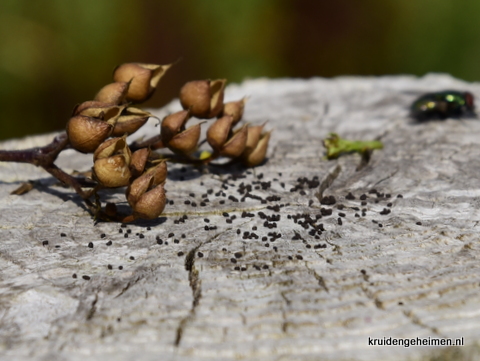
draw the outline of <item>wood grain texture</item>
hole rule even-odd
[[[480,99],[480,85],[463,82],[445,75],[428,75],[422,78],[403,77],[278,80],[257,79],[226,88],[226,101],[249,96],[244,120],[273,129],[268,162],[252,170],[211,168],[207,171],[180,165],[170,165],[166,196],[172,202],[158,220],[129,225],[94,223],[75,194],[32,165],[0,163],[0,353],[3,359],[94,360],[354,360],[454,359],[479,357],[480,317],[480,247],[478,233],[480,226],[480,121],[476,119],[453,119],[415,124],[408,118],[408,105],[423,92],[450,89],[468,90]],[[321,140],[333,131],[345,138],[366,140],[381,139],[385,149],[374,152],[370,162],[359,169],[360,157],[354,154],[326,162]],[[463,337],[467,347],[447,348],[417,347],[369,347],[368,337]],[[57,164],[67,171],[90,169],[92,157],[69,150],[61,154]],[[46,135],[0,143],[1,149],[16,149],[49,143],[53,135]],[[21,197],[8,194],[26,180],[36,180],[35,189]],[[122,189],[103,193],[104,198],[125,203]],[[160,118],[180,107],[176,100],[163,109],[151,111]],[[153,119],[133,138],[158,132]],[[335,205],[320,205],[319,194],[336,197]]]

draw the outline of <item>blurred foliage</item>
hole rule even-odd
[[[476,19],[480,12],[480,1],[464,0],[461,5],[453,0],[365,0],[361,1],[343,0],[250,0],[234,1],[212,0],[181,0],[171,1],[149,0],[40,0],[1,0],[0,5],[0,140],[63,128],[75,104],[92,98],[99,88],[110,81],[113,67],[124,62],[135,61],[165,64],[181,59],[162,80],[157,94],[145,105],[158,108],[176,96],[185,81],[206,78],[226,78],[231,82],[239,82],[246,78],[259,77],[328,77],[347,74],[363,75],[406,74],[422,75],[428,72],[445,72],[470,81],[480,79],[480,45]]]

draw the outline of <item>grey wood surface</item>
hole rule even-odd
[[[447,89],[469,90],[480,100],[480,85],[463,82],[446,75],[433,74],[420,78],[405,76],[294,80],[254,79],[226,88],[227,101],[249,96],[244,119],[273,130],[267,163],[250,171],[240,168],[199,170],[188,166],[170,164],[166,190],[170,203],[159,220],[128,225],[124,228],[114,223],[94,223],[75,194],[32,165],[0,163],[0,358],[7,360],[334,360],[475,359],[480,356],[480,246],[478,232],[480,228],[480,121],[476,119],[453,119],[415,124],[408,118],[408,105],[423,92]],[[359,168],[360,158],[356,153],[326,162],[321,140],[334,131],[346,138],[366,140],[381,139],[385,149],[374,152],[369,163]],[[464,338],[465,347],[369,347],[368,337]],[[61,154],[57,164],[67,171],[90,169],[92,157],[69,150]],[[19,149],[49,143],[52,134],[0,143],[1,149]],[[26,180],[37,180],[35,189],[22,197],[8,194]],[[157,120],[153,120],[131,139],[158,133]],[[125,203],[123,189],[103,192],[103,198]],[[177,100],[153,112],[160,117],[180,108]],[[320,205],[319,195],[336,197],[335,205]],[[316,219],[323,209],[332,209],[332,215]],[[254,198],[243,198],[249,185]]]

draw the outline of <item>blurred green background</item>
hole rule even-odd
[[[265,77],[330,77],[340,75],[424,74],[428,72],[446,72],[469,81],[480,79],[480,1],[476,0],[335,0],[174,0],[0,0],[0,139],[63,129],[74,104],[91,99],[102,86],[110,82],[113,68],[123,62],[170,63],[182,58],[163,78],[156,94],[145,106],[159,107],[176,97],[180,88],[186,81],[207,78],[226,78],[231,82],[241,82],[244,78]]]

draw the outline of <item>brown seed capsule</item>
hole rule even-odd
[[[162,213],[166,203],[166,200],[164,188],[164,184],[154,185],[154,173],[145,173],[131,183],[126,192],[126,198],[133,210],[133,214],[135,218],[152,219],[157,218]]]
[[[141,196],[138,200],[134,206],[132,206],[133,210],[133,214],[136,218],[149,219],[154,219],[160,216],[163,211],[165,207],[166,201],[164,186],[162,183],[151,190],[148,191]]]
[[[93,175],[96,180],[105,187],[112,188],[120,187],[128,185],[131,174],[129,169],[129,165],[124,155],[116,155],[106,158],[98,159],[94,164],[93,171]]]
[[[148,189],[152,187],[154,176],[153,174],[144,174],[131,182],[126,191],[126,196],[127,200],[131,207],[134,207],[140,198]]]
[[[86,116],[78,115],[73,117],[68,121],[66,129],[70,144],[75,149],[84,153],[89,153],[94,151],[104,140],[110,136],[113,126],[105,121]]]
[[[164,65],[133,63],[127,63],[117,67],[114,71],[113,77],[115,82],[131,82],[127,93],[126,100],[132,102],[142,102],[148,99],[152,95],[160,80],[172,64]]]
[[[150,168],[146,170],[145,174],[153,174],[154,177],[152,185],[155,186],[165,182],[167,175],[167,164],[165,160],[160,160],[157,164]]]
[[[271,131],[261,135],[259,141],[253,149],[249,148],[242,156],[242,163],[248,167],[254,167],[260,165],[264,161],[268,147]]]
[[[199,123],[174,136],[170,141],[166,144],[169,149],[176,153],[186,155],[190,154],[196,150],[201,131],[200,123]]]
[[[133,178],[136,178],[142,174],[145,168],[148,158],[150,154],[150,149],[148,148],[143,148],[136,151],[132,154],[130,166],[130,170]]]
[[[131,177],[130,165],[132,154],[126,142],[126,137],[121,138],[115,138],[108,140],[100,145],[94,154],[93,177],[101,184],[106,187],[112,188],[124,186],[128,185]]]
[[[112,132],[112,136],[123,136],[126,132],[129,136],[134,133],[139,129],[147,122],[148,118],[152,116],[152,114],[137,108],[131,107],[127,107],[117,119],[114,128]]]
[[[244,98],[238,101],[234,101],[225,103],[222,112],[219,114],[222,116],[229,115],[233,117],[232,127],[236,124],[242,119],[244,111],[244,107],[246,102],[246,98]]]
[[[77,112],[79,115],[86,116],[102,120],[110,124],[115,125],[118,118],[126,106],[121,106],[101,103],[97,104],[98,105],[85,107],[81,105],[77,108]],[[80,111],[78,111],[79,108],[84,108]]]
[[[244,152],[247,139],[247,135],[248,133],[247,129],[247,125],[244,125],[243,127],[236,131],[233,135],[221,149],[220,154],[227,157],[234,158],[238,157]]]
[[[190,119],[190,114],[188,110],[184,110],[186,111],[181,111],[171,114],[167,116],[162,120],[161,129],[161,138],[163,143],[167,144],[174,136],[178,134],[185,129],[185,123]]]
[[[245,149],[244,154],[251,153],[255,148],[260,140],[261,134],[266,123],[262,124],[264,125],[258,126],[248,126],[248,130],[246,146]]]
[[[192,115],[199,118],[212,118],[216,116],[221,112],[223,105],[224,90],[226,81],[225,79],[220,79],[218,80],[208,80],[192,81],[185,84],[180,91],[180,101],[184,109],[189,109]]]
[[[233,121],[233,116],[227,115],[218,119],[211,125],[207,131],[207,140],[210,145],[214,151],[220,151],[223,146],[226,142],[229,134],[231,130]]]
[[[93,101],[97,101],[105,103],[114,104],[122,104],[126,97],[130,83],[128,82],[116,82],[105,85],[96,95]]]

